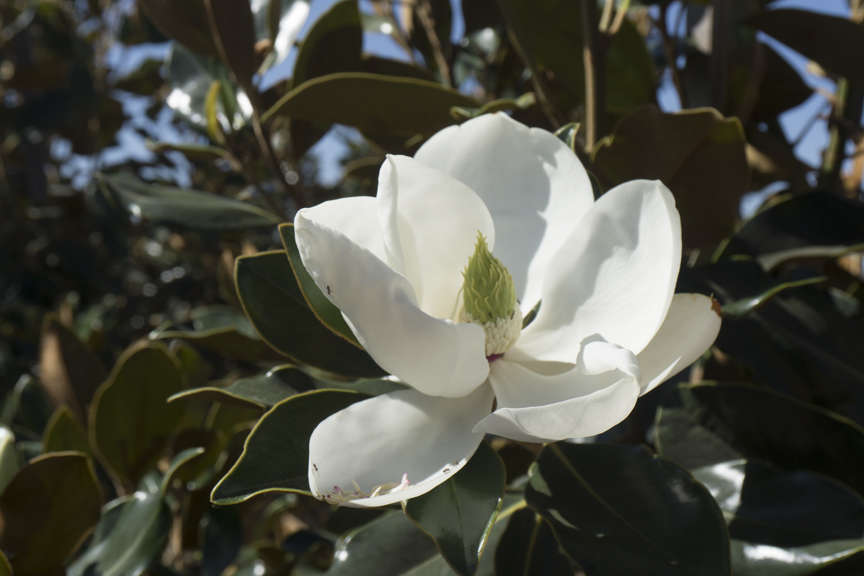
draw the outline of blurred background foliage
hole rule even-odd
[[[0,4],[0,484],[0,574],[380,574],[730,574],[859,574],[864,572],[864,351],[860,253],[864,248],[862,103],[864,99],[864,7],[859,0],[808,1],[376,0],[8,0]],[[375,193],[377,171],[386,153],[413,153],[426,137],[445,126],[489,111],[505,111],[527,124],[555,131],[588,166],[597,194],[626,179],[660,177],[674,192],[682,215],[686,258],[678,289],[714,294],[726,319],[715,349],[690,371],[644,399],[628,419],[594,443],[541,448],[493,440],[442,493],[400,512],[336,510],[305,496],[306,442],[317,421],[353,400],[393,389],[303,273],[286,222],[298,208],[341,196]],[[468,496],[473,503],[470,519],[447,516]]]

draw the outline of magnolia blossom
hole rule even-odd
[[[712,345],[721,321],[706,295],[674,293],[681,257],[681,229],[673,196],[661,182],[640,180],[620,184],[595,201],[588,175],[576,155],[554,135],[498,114],[478,117],[435,134],[411,157],[389,155],[380,170],[377,196],[339,199],[297,212],[294,232],[303,263],[321,290],[338,307],[357,338],[374,360],[410,388],[363,400],[321,421],[310,438],[309,484],[316,497],[351,506],[381,506],[421,495],[451,477],[469,460],[486,433],[521,441],[542,442],[598,435],[624,420],[640,397],[690,364]],[[488,303],[491,316],[476,318]],[[514,311],[501,309],[512,296]]]

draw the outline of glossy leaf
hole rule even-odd
[[[120,357],[110,377],[97,392],[90,410],[90,436],[91,444],[113,475],[127,486],[134,485],[158,459],[182,419],[182,407],[167,403],[167,397],[183,389],[183,376],[177,362],[162,345],[153,343],[131,348]]]
[[[245,0],[205,0],[208,16],[210,30],[220,54],[234,74],[241,86],[251,87],[252,78],[256,70],[256,56],[254,51],[255,35],[254,23],[249,1]]]
[[[819,64],[826,69],[857,82],[864,81],[864,73],[855,55],[864,51],[864,36],[859,25],[849,19],[807,10],[782,9],[764,11],[749,21],[751,25]]]
[[[165,340],[182,340],[193,344],[198,347],[217,353],[221,356],[251,363],[266,361],[276,361],[280,356],[264,343],[249,321],[240,310],[226,307],[214,306],[197,308],[191,312],[192,328],[166,327],[155,330],[149,334],[150,339]]]
[[[693,476],[708,488],[726,517],[731,539],[782,547],[798,547],[831,540],[850,540],[864,536],[864,499],[842,484],[821,475],[802,470],[783,470],[761,461],[740,459],[699,468],[693,471]]]
[[[333,564],[328,572],[328,576],[417,576],[425,574],[423,565],[437,555],[434,542],[411,522],[400,512],[389,512],[377,519],[347,534],[337,542]]]
[[[299,49],[293,73],[293,82],[295,86],[312,78],[330,73],[356,70],[360,65],[363,37],[362,26],[356,0],[339,0],[318,18],[305,37]]]
[[[308,481],[309,457],[308,446],[309,438],[318,423],[328,416],[366,397],[365,395],[349,391],[321,390],[299,394],[284,400],[265,413],[247,437],[242,454],[229,471],[216,485],[211,494],[211,501],[218,505],[240,503],[265,492],[291,492],[308,493]]]
[[[844,576],[860,573],[864,565],[864,543],[859,540],[829,541],[800,547],[784,548],[761,544],[756,544],[734,540],[730,542],[732,563],[735,576]]]
[[[782,254],[791,250],[802,249],[848,248],[864,243],[864,203],[818,191],[799,195],[789,195],[778,198],[748,221],[737,231],[724,253],[730,255],[743,253],[759,257],[766,268],[773,268],[778,258],[782,260]]]
[[[184,468],[201,459],[205,452],[205,448],[201,447],[194,447],[185,449],[176,455],[172,461],[161,482],[160,489],[162,495],[166,493],[170,487],[173,480],[181,473]]]
[[[632,114],[619,123],[613,134],[598,143],[594,158],[597,175],[607,189],[622,182],[640,178],[661,180],[675,195],[677,207],[681,214],[685,247],[711,247],[731,232],[737,217],[740,197],[747,191],[747,171],[744,134],[738,119],[723,117],[714,109],[694,109],[675,114],[662,112],[650,106]]]
[[[858,465],[859,456],[864,452],[864,429],[852,422],[833,413],[766,389],[747,384],[717,383],[708,382],[682,387],[685,402],[701,424],[716,434],[744,456],[758,458],[791,468],[804,468],[839,479],[864,495],[864,469]]]
[[[320,322],[308,305],[293,274],[289,261],[284,251],[273,251],[236,259],[235,280],[238,295],[245,312],[263,339],[275,349],[287,356],[323,369],[352,376],[376,376],[382,374],[381,370],[368,355],[356,345],[336,336]]]
[[[747,369],[744,375],[730,376],[736,378],[752,377],[753,381],[787,395],[815,403],[864,423],[864,395],[860,394],[864,380],[864,340],[857,337],[860,329],[855,300],[840,291],[817,286],[803,286],[779,294],[744,316],[726,316],[715,346]],[[729,257],[709,266],[682,270],[679,276],[679,290],[714,294],[721,303],[727,304],[768,290],[777,284],[779,277],[767,274],[755,260]],[[798,272],[789,279],[800,278],[802,273]]]
[[[175,402],[182,399],[194,399],[206,402],[238,403],[244,406],[259,408],[269,408],[281,401],[302,391],[306,391],[315,387],[313,379],[295,367],[287,365],[274,368],[263,374],[246,378],[239,379],[224,387],[208,386],[185,390],[170,397],[168,402]]]
[[[303,265],[296,242],[294,234],[294,225],[290,224],[280,224],[279,229],[280,236],[288,257],[292,271],[302,294],[308,306],[314,313],[318,320],[336,334],[358,345],[356,338],[344,319],[340,311],[321,291]]]
[[[0,495],[17,473],[20,467],[19,457],[15,445],[15,438],[12,432],[4,426],[0,426]]]
[[[396,76],[414,78],[422,80],[433,81],[434,77],[428,69],[411,63],[389,58],[385,58],[374,54],[363,54],[360,64],[359,71],[374,74],[394,77]]]
[[[12,568],[10,562],[2,551],[0,551],[0,576],[13,576]]]
[[[141,0],[141,6],[145,13],[160,31],[170,38],[177,40],[195,52],[216,53],[216,48],[211,36],[203,0],[184,0],[180,2],[173,0]]]
[[[195,126],[206,131],[213,141],[223,145],[225,138],[223,129],[240,129],[247,123],[249,108],[241,108],[237,102],[241,92],[232,80],[228,68],[215,58],[190,52],[178,44],[173,44],[167,64],[167,79],[171,89],[166,101],[167,106]]]
[[[463,120],[473,118],[485,114],[489,114],[500,111],[521,110],[529,109],[536,105],[536,97],[533,92],[528,92],[516,98],[503,98],[490,101],[477,108],[473,108],[455,107],[451,109],[451,114],[455,119]]]
[[[89,440],[86,430],[73,413],[66,406],[61,406],[53,414],[47,425],[42,438],[44,452],[78,451],[86,453],[90,453]]]
[[[554,0],[544,0],[528,3],[517,0],[499,0],[498,4],[515,41],[535,74],[554,79],[555,84],[561,87],[559,99],[565,107],[572,108],[584,100],[584,68],[582,58],[582,15],[578,2],[562,2]],[[610,113],[625,114],[641,106],[654,102],[654,74],[653,65],[644,40],[631,22],[625,19],[616,35],[611,38],[606,57],[607,106]]]
[[[363,30],[356,0],[339,0],[318,18],[308,32],[298,50],[292,78],[291,85],[296,86],[310,79],[332,73],[352,71],[358,71],[361,67],[361,56],[363,41]],[[299,158],[312,147],[330,128],[328,123],[315,122],[298,118],[291,121],[292,153]]]
[[[533,510],[524,508],[513,513],[508,522],[506,530],[501,537],[495,555],[495,575],[500,576],[568,576],[576,573],[573,562],[561,549],[549,524]]]
[[[434,539],[442,555],[458,574],[475,574],[482,546],[494,522],[504,490],[505,472],[503,463],[496,453],[484,442],[477,450],[467,465],[449,480],[424,495],[407,501],[404,508],[406,514]]]
[[[168,539],[171,523],[171,513],[160,492],[158,482],[146,481],[133,495],[119,498],[107,504],[102,511],[102,516],[94,532],[87,550],[69,567],[68,576],[83,576],[94,574],[101,576],[137,576],[143,573],[161,554]]]
[[[665,459],[687,469],[692,469],[740,458],[740,454],[716,435],[701,425],[683,409],[661,407],[657,412],[654,427],[654,444],[658,454]]]
[[[102,175],[103,189],[121,206],[128,212],[133,220],[141,220],[161,224],[170,224],[192,229],[221,231],[246,229],[273,226],[279,222],[279,218],[271,213],[250,203],[226,198],[205,192],[185,189],[159,184],[145,182],[128,173],[108,174]]]
[[[105,370],[100,361],[70,329],[60,323],[56,317],[48,315],[43,323],[40,346],[40,382],[55,406],[67,405],[81,416],[96,389],[106,377]]]
[[[742,299],[727,303],[722,306],[722,312],[724,316],[740,316],[751,312],[782,292],[787,290],[805,286],[823,283],[827,280],[825,277],[814,277],[795,281],[781,283],[774,286],[756,296]]]
[[[472,107],[477,105],[476,100],[435,83],[416,79],[364,73],[336,73],[315,78],[299,85],[283,97],[264,115],[265,119],[280,115],[327,124],[343,124],[355,127],[365,134],[372,136],[384,135],[389,137],[407,139],[418,134],[428,135],[452,123],[449,110],[454,106]]]
[[[0,507],[4,528],[0,543],[11,559],[15,576],[41,576],[60,573],[64,564],[98,520],[102,494],[89,458],[82,453],[64,452],[37,457],[21,469],[0,497]]]
[[[541,453],[532,472],[525,494],[526,501],[549,522],[561,546],[587,573],[601,576],[622,574],[667,575],[682,574],[729,575],[729,545],[722,514],[706,489],[678,466],[652,456],[645,448],[611,445],[580,445],[559,443],[547,446]]]

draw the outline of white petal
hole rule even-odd
[[[659,331],[647,346],[637,355],[641,370],[643,394],[648,392],[664,381],[677,374],[701,356],[714,342],[719,332],[721,324],[720,315],[714,310],[711,298],[700,294],[675,294],[667,315]]]
[[[337,230],[357,245],[368,250],[386,262],[383,234],[378,217],[378,207],[375,197],[360,196],[327,201],[302,210],[305,217],[321,225],[333,230]]]
[[[583,347],[578,364],[531,362],[517,362],[504,358],[491,363],[490,382],[496,394],[498,408],[474,429],[520,441],[541,442],[591,436],[604,432],[622,421],[634,407],[639,394],[639,368],[635,357],[625,350],[612,344],[595,340]]]
[[[470,188],[442,172],[425,166],[410,157],[400,156],[388,156],[380,171],[377,199],[384,229],[385,244],[390,262],[411,281],[422,310],[437,318],[454,317],[456,299],[463,282],[462,273],[474,249],[478,232],[485,236],[490,246],[494,246],[494,229],[491,216],[483,202]]]
[[[470,395],[459,399],[449,399],[429,397],[412,390],[403,390],[374,397],[352,405],[322,421],[315,429],[310,439],[309,483],[312,493],[331,502],[360,507],[381,506],[405,500],[426,493],[453,475],[466,464],[483,438],[483,434],[471,432],[474,425],[490,411],[494,396],[489,386],[484,385]],[[371,496],[379,486],[384,486],[375,496]]]
[[[295,220],[295,237],[303,263],[318,286],[343,313],[360,343],[380,366],[416,389],[429,395],[454,397],[467,394],[484,382],[488,374],[488,363],[485,357],[485,337],[482,327],[471,324],[458,324],[431,317],[418,308],[413,290],[408,281],[390,268],[371,252],[359,246],[341,233],[311,219],[312,211],[304,209],[297,213]]]
[[[541,307],[535,320],[524,330],[519,342],[521,349],[542,360],[571,361],[577,356],[580,343],[590,334],[598,334],[606,339],[638,354],[655,335],[667,313],[674,291],[681,258],[681,240],[680,221],[671,192],[659,181],[638,180],[625,183],[611,190],[599,199],[557,253],[544,281]]]
[[[415,158],[425,164],[443,171],[466,184],[482,198],[492,215],[497,237],[494,253],[507,266],[513,277],[523,311],[527,313],[540,298],[541,282],[552,256],[578,221],[593,203],[593,192],[587,173],[576,155],[554,135],[542,129],[529,128],[499,113],[479,117],[441,131],[429,139],[415,154]]]

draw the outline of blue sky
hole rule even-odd
[[[136,68],[146,58],[166,58],[169,44],[150,45],[139,45],[131,49],[115,48],[108,52],[107,59],[115,74],[121,76]],[[312,151],[319,156],[320,174],[325,184],[335,184],[341,176],[339,161],[346,149],[339,137],[331,131]],[[805,103],[781,116],[781,123],[790,141],[796,139],[811,116],[827,109],[827,101],[817,91]],[[821,163],[820,155],[828,141],[828,132],[825,120],[818,120],[806,133],[796,148],[796,154],[806,163],[815,167]],[[110,164],[112,159],[120,161],[127,155],[144,157],[150,154],[141,138],[129,127],[124,127],[118,135],[118,145],[107,150],[96,163],[103,165]],[[781,53],[813,88],[833,92],[835,83],[811,74],[807,70],[807,59],[767,36],[761,34],[761,39],[770,44]],[[800,8],[840,16],[848,16],[847,0],[778,0],[771,5],[776,8]],[[406,59],[405,53],[388,35],[366,33],[364,37],[364,51],[398,59]],[[285,60],[268,72],[262,80],[262,85],[266,87],[290,76],[296,53],[294,49]],[[137,126],[157,139],[173,141],[182,137],[170,130],[170,117],[160,118],[151,126]],[[662,108],[672,111],[679,109],[677,97],[669,79],[664,78],[658,90],[658,100]],[[337,0],[311,0],[310,14],[300,35],[301,39],[317,18]],[[451,0],[453,4],[454,23],[451,35],[454,40],[460,39],[464,30],[461,14],[461,0]],[[178,179],[181,186],[188,177],[184,172],[188,165],[182,158],[177,158],[178,170],[171,174],[152,175]],[[743,211],[748,214],[757,203],[759,194],[744,202]],[[124,106],[141,106],[136,97],[124,98]],[[361,11],[371,12],[369,0],[360,0]],[[79,163],[92,164],[94,160],[81,158]],[[675,3],[669,15],[670,19],[675,18]],[[340,127],[339,131],[351,133],[351,129]],[[74,163],[70,163],[70,169],[75,172]]]
[[[798,107],[783,114],[779,120],[790,140],[795,140],[809,118],[827,107],[826,99],[815,91],[813,96]],[[826,122],[820,120],[811,127],[796,148],[796,153],[805,163],[817,167],[821,162],[820,154],[828,142],[828,132]],[[329,184],[338,181],[340,174],[338,159],[345,150],[337,137],[331,134],[319,143],[314,149],[321,161],[321,175]],[[832,92],[835,86],[832,81],[812,75],[807,70],[807,59],[764,34],[759,37],[782,54],[802,76],[810,86]],[[846,0],[780,0],[772,4],[773,8],[799,8],[848,18],[849,10]],[[404,52],[387,36],[376,34],[365,34],[363,50],[393,58],[405,59]],[[680,109],[670,81],[666,77],[657,91],[660,106],[670,111]],[[458,40],[465,29],[461,20],[461,0],[454,0],[454,24],[451,37]],[[308,25],[332,4],[336,0],[313,0]],[[293,63],[290,57],[278,71],[287,76]],[[361,7],[368,11],[368,2],[361,1]],[[671,19],[674,15],[674,9],[669,14]]]

